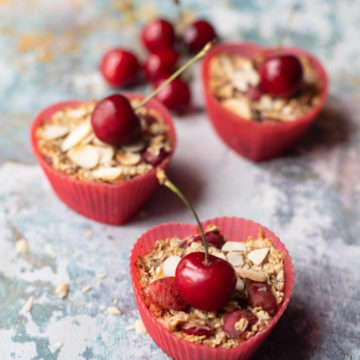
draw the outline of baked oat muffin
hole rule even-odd
[[[208,239],[219,239],[215,241],[209,241],[209,253],[228,261],[234,267],[237,278],[236,287],[232,296],[222,308],[215,311],[204,311],[188,305],[179,300],[181,305],[179,308],[173,303],[170,308],[164,308],[164,302],[155,300],[151,293],[158,280],[176,276],[176,267],[183,257],[194,252],[204,252],[200,234],[182,239],[175,237],[156,241],[155,246],[144,256],[137,259],[136,266],[138,270],[138,282],[146,303],[150,310],[162,325],[177,336],[188,341],[213,347],[222,347],[229,348],[237,346],[254,335],[268,325],[284,298],[284,254],[276,249],[269,238],[264,237],[260,229],[257,238],[250,237],[244,242],[226,241],[215,225],[208,225],[205,234]],[[175,295],[169,292],[162,295],[166,297]]]

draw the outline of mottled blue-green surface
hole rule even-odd
[[[125,330],[139,317],[133,295],[128,270],[128,256],[134,242],[146,229],[163,222],[174,221],[193,222],[191,216],[177,199],[164,189],[158,189],[142,213],[123,227],[105,226],[86,219],[72,212],[56,198],[32,156],[29,144],[29,126],[35,115],[45,106],[65,99],[102,97],[111,92],[96,71],[103,50],[113,45],[126,46],[145,56],[136,38],[143,23],[153,12],[175,17],[176,12],[171,1],[159,1],[153,7],[144,1],[135,1],[135,15],[123,10],[124,1],[46,0],[0,0],[0,335],[0,360],[79,359],[168,359],[148,336]],[[202,109],[176,121],[179,143],[169,174],[194,203],[203,219],[226,215],[250,218],[270,228],[281,237],[292,255],[296,274],[295,290],[291,303],[274,331],[255,356],[255,359],[360,359],[360,210],[359,206],[360,194],[360,5],[359,1],[307,0],[303,2],[285,43],[306,48],[322,60],[330,76],[330,98],[323,113],[300,145],[281,158],[262,164],[253,164],[239,157],[222,144],[211,128]],[[291,5],[289,1],[202,1],[183,1],[184,7],[211,19],[223,39],[253,41],[268,45],[274,44]],[[197,108],[204,109],[197,67],[195,67],[193,86],[194,102]],[[62,281],[70,284],[69,298],[62,300],[53,292]],[[30,249],[28,254],[16,255],[15,242],[21,238],[27,239]],[[35,297],[31,314],[19,314],[29,296]],[[114,303],[123,313],[119,316],[107,315],[106,308]],[[88,293],[81,292],[85,285],[93,286]],[[95,276],[105,272],[108,276],[101,280]],[[62,348],[55,348],[58,342],[63,344]]]

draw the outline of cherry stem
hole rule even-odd
[[[196,220],[196,221],[201,233],[203,245],[204,246],[205,258],[205,264],[209,264],[208,244],[206,239],[204,230],[199,218],[195,210],[191,204],[186,198],[183,194],[167,177],[164,170],[160,168],[158,168],[156,172],[156,175],[160,184],[165,186],[174,192],[185,204],[193,214]]]
[[[295,3],[292,8],[289,14],[286,24],[283,28],[281,35],[279,36],[277,48],[278,48],[279,51],[282,48],[283,44],[283,42],[287,36],[291,25],[293,21],[295,15],[299,8],[299,3]]]
[[[207,54],[207,52],[211,49],[212,45],[212,42],[208,42],[199,53],[198,53],[191,59],[182,66],[168,78],[149,95],[138,104],[135,106],[134,110],[136,111],[142,107],[149,101],[154,97],[165,87],[170,83],[192,64]]]

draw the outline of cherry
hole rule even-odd
[[[175,277],[165,277],[160,279],[159,279],[146,286],[144,290],[145,296],[148,301],[153,304],[163,309],[176,310],[184,310],[189,307],[189,306],[180,296],[175,284]]]
[[[114,48],[106,52],[102,59],[100,66],[100,70],[103,76],[108,83],[113,86],[118,87],[132,85],[136,82],[140,68],[139,63],[135,55],[130,52],[120,48]]]
[[[204,325],[198,324],[195,325],[191,324],[186,324],[181,327],[181,330],[187,334],[191,335],[200,336],[204,336],[209,337],[215,334],[215,329],[212,327],[208,325]]]
[[[183,113],[189,106],[191,98],[191,94],[189,86],[179,78],[176,78],[169,84],[162,89],[155,97],[164,104],[168,109],[178,113]],[[157,86],[163,82],[163,80],[159,80],[157,83]]]
[[[182,298],[188,303],[196,308],[206,311],[215,311],[221,308],[228,300],[234,291],[237,279],[233,268],[230,263],[218,257],[210,255],[208,257],[208,262],[206,262],[205,253],[201,252],[193,252],[182,258],[177,267],[176,271],[175,280],[176,286]]]
[[[141,33],[141,39],[143,44],[150,52],[154,52],[160,50],[169,48],[173,48],[175,40],[175,32],[173,27],[171,23],[164,19],[159,18],[150,23],[144,27]]]
[[[217,37],[214,29],[212,25],[208,22],[204,20],[197,20],[184,30],[183,39],[184,42],[188,48],[190,53],[194,53],[200,50],[207,43],[213,40]]]
[[[281,54],[279,55],[274,55],[267,58],[262,62],[259,69],[260,81],[262,89],[266,92],[274,96],[283,97],[291,96],[293,94],[299,89],[302,84],[303,78],[303,69],[300,61],[296,56],[289,54]]]
[[[154,167],[155,167],[161,163],[169,154],[166,150],[162,149],[161,149],[158,155],[155,155],[154,153],[147,150],[142,153],[142,157],[145,162],[150,164]]]
[[[225,240],[223,236],[218,229],[214,230],[208,231],[205,232],[205,236],[207,240],[209,246],[211,246],[221,249],[225,242]],[[193,237],[193,241],[200,242],[202,241],[202,239],[201,235],[200,235]]]
[[[178,63],[179,56],[177,52],[172,49],[163,49],[153,53],[149,54],[145,62],[144,67],[145,72],[147,77],[150,81],[155,81],[168,76],[172,73],[175,68],[177,61]]]
[[[119,94],[115,94],[105,98],[97,103],[91,115],[91,123],[94,131],[97,138],[106,143],[117,146],[129,143],[137,139],[141,133],[141,127],[140,122],[127,98]]]
[[[163,169],[157,168],[156,175],[160,184],[167,187],[175,193],[185,204],[193,214],[200,230],[204,247],[204,252],[194,252],[187,255],[181,259],[176,269],[175,278],[175,283],[181,297],[189,304],[201,310],[208,311],[215,311],[221,308],[229,299],[235,289],[237,278],[234,269],[230,263],[216,256],[209,255],[208,250],[208,244],[203,227],[196,212],[191,204],[181,192],[167,177]]]
[[[230,338],[236,338],[253,325],[258,321],[258,318],[250,311],[246,309],[241,309],[228,313],[224,314],[224,323],[223,330],[228,334]],[[235,324],[243,318],[248,321],[248,324],[244,331],[235,329]]]
[[[261,96],[264,95],[264,91],[262,90],[260,86],[255,86],[257,87],[251,86],[250,85],[246,91],[245,90],[245,95],[252,99],[257,101],[260,100]]]
[[[248,295],[248,300],[250,304],[254,307],[261,307],[271,315],[275,314],[277,309],[277,305],[276,300],[273,294],[269,285],[265,283],[254,282],[249,285],[247,289]]]

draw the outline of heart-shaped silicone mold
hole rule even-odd
[[[328,90],[328,82],[325,70],[321,63],[312,55],[304,50],[297,48],[290,48],[284,47],[281,52],[296,55],[307,55],[318,74],[322,90],[319,103],[310,111],[303,116],[288,122],[265,122],[261,123],[244,119],[227,109],[214,97],[209,88],[209,65],[212,58],[220,53],[224,52],[233,53],[253,59],[260,54],[270,55],[277,50],[265,48],[255,44],[247,43],[232,43],[230,44],[221,44],[213,48],[205,57],[202,64],[202,80],[207,112],[214,128],[222,140],[230,147],[243,156],[253,161],[263,161],[277,156],[296,144],[310,127],[323,107],[327,98]]]

